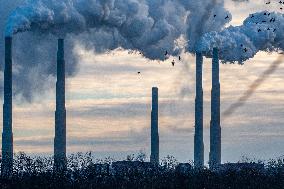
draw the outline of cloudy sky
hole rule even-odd
[[[80,61],[79,70],[74,77],[68,78],[66,86],[67,127],[68,153],[93,151],[97,157],[113,156],[117,159],[124,158],[129,154],[144,151],[149,157],[150,134],[151,88],[155,86],[159,87],[160,109],[159,116],[161,159],[167,155],[173,155],[182,163],[193,159],[194,113],[195,83],[195,57],[189,54],[182,54],[182,61],[177,63],[175,67],[171,66],[172,57],[166,61],[150,61],[144,58],[138,53],[130,53],[124,50],[120,49],[103,54],[99,54],[78,44],[72,49]],[[240,107],[232,116],[222,117],[222,162],[237,161],[244,156],[259,159],[277,158],[284,154],[283,144],[284,140],[284,77],[284,64],[281,64],[277,70],[261,85],[244,106]],[[32,102],[22,101],[21,97],[14,100],[13,119],[15,152],[23,151],[33,155],[52,154],[53,150],[55,98],[55,80],[52,76],[45,79],[49,84],[49,88],[46,92],[36,96]],[[238,100],[249,87],[279,56],[275,53],[269,53],[260,52],[252,59],[248,61],[243,65],[221,65],[221,107],[222,113],[232,104]],[[240,25],[245,18],[251,13],[266,9],[265,1],[261,0],[242,3],[237,3],[226,0],[226,8],[232,13],[233,19],[230,25]],[[208,160],[209,148],[210,100],[211,80],[211,59],[205,59],[204,72],[204,80],[205,116],[204,120],[205,132],[204,138],[205,148],[205,159]],[[1,11],[13,9],[21,0],[0,7],[1,19],[0,30],[4,30],[3,20],[7,19],[8,13],[2,14]],[[1,45],[0,50],[3,49],[3,37]],[[136,73],[140,71],[140,76]]]

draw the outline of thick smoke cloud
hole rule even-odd
[[[220,52],[220,58],[225,62],[237,62],[242,63],[247,60],[254,57],[257,52],[262,51],[270,52],[275,51],[283,50],[284,46],[284,36],[283,32],[284,26],[284,19],[283,14],[280,13],[263,11],[258,13],[252,14],[243,22],[243,25],[235,27],[231,26],[219,32],[214,31],[207,33],[203,35],[199,44],[198,45],[197,50],[204,53],[207,56],[212,57],[212,49],[215,47],[219,48]]]
[[[26,32],[14,36],[13,45],[13,90],[20,102],[24,101],[31,102],[37,95],[41,95],[48,90],[55,87],[54,79],[53,77],[56,72],[56,58],[57,42],[55,37],[49,34],[42,34],[38,32]],[[13,10],[18,6],[23,3],[23,0],[13,0],[9,1],[5,1],[1,2],[0,11],[1,15],[0,20],[0,37],[1,41],[0,50],[0,68],[3,77],[4,64],[4,33],[8,17]],[[66,53],[71,55],[66,57],[68,63],[67,68],[67,76],[73,76],[77,71],[77,60],[72,56],[74,45],[70,36],[66,41]],[[3,93],[3,78],[1,76],[0,87],[1,97]]]
[[[147,58],[154,59],[164,59],[164,52],[167,50],[170,54],[177,55],[178,53],[174,41],[184,32],[185,26],[185,22],[181,18],[186,16],[186,12],[183,6],[177,2],[169,1],[162,1],[158,2],[152,1],[124,0],[110,0],[106,1],[86,0],[63,0],[59,1],[53,0],[39,0],[35,1],[29,1],[23,6],[16,9],[9,18],[7,23],[6,32],[7,36],[26,31],[36,31],[40,33],[50,33],[57,36],[66,36],[66,34],[79,34],[87,31],[94,32],[94,37],[101,37],[97,34],[104,33],[110,33],[112,36],[111,42],[113,47],[106,47],[101,43],[99,48],[104,48],[110,50],[119,46],[128,49],[141,51]]]
[[[224,8],[224,1],[218,0],[210,0],[208,1],[188,1],[188,6],[191,7],[191,13],[187,21],[188,26],[187,33],[187,38],[189,42],[188,45],[188,51],[194,53],[196,52],[196,47],[202,35],[211,31],[220,31],[224,26],[226,24],[230,22],[232,18],[231,14],[226,10]],[[201,7],[199,8],[194,8],[196,7]]]
[[[43,92],[52,86],[53,76],[55,75],[56,63],[56,39],[63,36],[66,40],[67,76],[72,76],[76,74],[79,66],[74,47],[79,44],[100,53],[103,53],[121,47],[127,50],[134,51],[140,51],[146,58],[163,60],[168,58],[164,56],[165,51],[174,56],[179,54],[184,47],[180,47],[176,45],[176,41],[182,37],[186,38],[188,46],[187,49],[191,52],[195,52],[195,44],[198,38],[204,33],[211,31],[220,31],[229,20],[230,22],[231,16],[224,8],[224,2],[220,0],[203,0],[201,1],[189,0],[78,0],[28,0],[12,12],[6,21],[5,36],[14,36],[14,90],[16,94],[26,100],[31,101],[35,95]],[[4,2],[0,7],[7,7],[10,2]],[[3,14],[8,14],[11,10],[5,10]],[[0,49],[1,57],[3,57],[3,50]],[[22,0],[18,0],[16,4],[22,3]],[[230,19],[224,19],[228,15]],[[217,13],[216,17],[212,16]],[[5,22],[1,19],[1,23]]]

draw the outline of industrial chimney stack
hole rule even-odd
[[[212,72],[212,82],[211,103],[211,112],[210,133],[210,147],[209,164],[210,168],[214,168],[219,166],[221,163],[221,136],[220,115],[220,92],[219,71],[219,64],[218,49],[214,48],[213,51]]]
[[[56,93],[56,102],[55,123],[55,129],[54,150],[54,165],[56,170],[64,170],[66,167],[66,118],[65,97],[65,70],[64,49],[64,39],[58,39],[57,65],[57,72]]]
[[[151,121],[151,151],[150,162],[156,165],[160,164],[159,163],[159,141],[158,122],[158,89],[157,87],[153,87],[152,90],[152,102]]]
[[[13,164],[13,142],[12,121],[12,37],[6,37],[5,40],[5,60],[4,81],[4,95],[3,116],[3,123],[2,144],[2,165],[1,167],[2,175],[7,176],[8,176],[12,174]]]
[[[203,132],[203,89],[202,85],[203,71],[203,57],[201,53],[196,53],[196,89],[195,110],[195,125],[194,146],[194,163],[195,167],[203,167],[204,165],[204,153]]]

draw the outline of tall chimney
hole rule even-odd
[[[64,49],[64,39],[58,39],[57,63],[57,72],[56,93],[56,101],[55,122],[55,129],[54,150],[54,165],[56,170],[64,170],[66,167],[66,118],[65,97],[65,70]]]
[[[157,87],[153,87],[152,90],[152,102],[151,121],[151,151],[150,162],[156,165],[160,164],[159,163],[159,142],[158,123],[158,89]]]
[[[212,82],[211,103],[211,112],[210,133],[210,147],[209,164],[210,168],[213,168],[218,167],[221,163],[221,136],[220,115],[220,92],[219,71],[219,64],[218,49],[214,47],[213,51],[212,72]]]
[[[196,89],[195,110],[195,125],[194,146],[194,163],[195,167],[203,167],[204,165],[204,152],[203,133],[203,89],[202,85],[203,71],[202,72],[203,66],[203,57],[201,53],[196,53]]]
[[[12,121],[12,37],[6,37],[5,40],[5,60],[4,81],[4,95],[3,116],[3,123],[2,144],[2,164],[1,168],[2,172],[2,175],[6,176],[10,176],[12,174],[13,164],[13,142]]]

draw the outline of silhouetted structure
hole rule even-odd
[[[211,103],[211,112],[210,133],[210,147],[209,164],[210,168],[218,167],[221,163],[221,137],[220,116],[220,92],[219,71],[219,64],[218,49],[214,48],[213,50],[212,71],[212,82]]]
[[[65,97],[65,70],[64,49],[64,40],[62,39],[58,39],[57,65],[57,72],[56,93],[56,102],[55,123],[55,129],[54,150],[54,168],[57,170],[62,170],[66,168],[66,118]]]
[[[194,163],[195,167],[203,167],[204,165],[204,153],[203,132],[203,86],[202,82],[203,74],[203,57],[201,53],[196,53],[196,89],[195,110],[195,125],[194,146]]]
[[[3,177],[4,176],[9,176],[12,174],[13,164],[13,142],[12,121],[12,37],[6,37],[5,40],[5,60],[4,81],[4,95],[3,116],[3,123],[2,144],[2,164],[1,169]]]
[[[151,151],[150,162],[154,164],[159,164],[159,140],[158,121],[158,89],[157,87],[153,87],[152,90],[152,102],[151,121]]]

